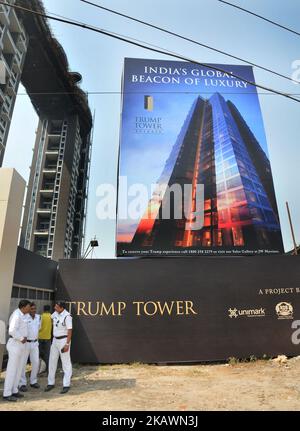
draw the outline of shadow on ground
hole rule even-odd
[[[101,367],[96,367],[98,366],[88,368],[86,367],[82,368],[82,372],[84,369],[84,376],[81,375],[81,366],[74,366],[71,389],[69,393],[63,395],[59,393],[62,388],[62,381],[63,375],[62,370],[58,370],[56,377],[56,383],[55,387],[52,391],[45,393],[44,389],[47,385],[47,377],[46,372],[39,376],[40,389],[32,389],[28,384],[28,392],[24,393],[24,397],[17,402],[19,403],[26,401],[51,400],[57,398],[66,398],[66,396],[74,394],[79,395],[91,392],[104,391],[125,390],[133,388],[136,386],[136,379],[124,378],[106,379],[101,375],[102,373]],[[16,403],[8,403],[3,401],[2,399],[4,383],[4,374],[1,375],[0,382],[0,403],[1,407],[5,405],[10,407]],[[89,378],[89,374],[93,374],[93,378]],[[27,378],[29,381],[29,377],[27,373]]]

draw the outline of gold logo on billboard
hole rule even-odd
[[[292,303],[284,302],[280,302],[275,307],[278,318],[279,319],[293,319],[293,306],[290,304]]]
[[[229,318],[233,318],[235,319],[239,317],[265,317],[265,310],[264,308],[254,309],[245,309],[229,308],[228,311]]]
[[[153,96],[147,95],[145,96],[144,97],[144,109],[148,111],[153,111],[154,107],[154,101]]]

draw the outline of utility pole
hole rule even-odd
[[[296,241],[295,238],[294,230],[292,221],[290,211],[288,202],[286,202],[286,204],[288,215],[291,231],[293,240],[295,255],[297,255],[298,254]]]

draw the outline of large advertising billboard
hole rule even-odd
[[[252,67],[235,65],[200,65],[186,62],[139,59],[125,59],[123,86],[119,168],[117,230],[117,256],[169,256],[274,254],[283,252],[283,246],[277,205],[261,111],[256,87],[250,84],[254,79]]]

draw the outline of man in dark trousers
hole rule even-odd
[[[46,366],[46,370],[48,373],[49,360],[51,344],[52,332],[52,322],[50,310],[50,306],[49,305],[45,305],[44,307],[44,311],[41,316],[41,327],[39,333],[39,342],[40,358],[45,362]]]

